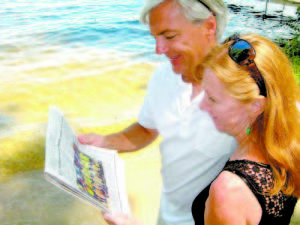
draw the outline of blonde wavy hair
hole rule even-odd
[[[251,128],[247,143],[251,142],[258,146],[264,157],[273,170],[274,180],[274,185],[270,193],[272,195],[277,193],[281,190],[284,194],[300,197],[300,114],[299,110],[300,96],[299,86],[293,73],[293,68],[286,55],[280,49],[277,45],[267,38],[254,34],[249,34],[239,37],[251,43],[256,52],[256,57],[254,60],[260,72],[264,79],[267,91],[266,104],[264,108],[264,112],[252,123]],[[248,67],[240,66],[231,59],[228,54],[228,48],[231,42],[215,47],[199,67],[198,80],[202,79],[202,71],[207,67],[213,70],[217,76],[223,83],[233,98],[245,103],[250,102],[259,96],[259,90],[254,80],[249,73]]]
[[[202,1],[196,0],[173,0],[178,3],[182,10],[184,17],[193,23],[201,22],[209,18],[212,12],[216,19],[216,25],[217,23],[216,32],[216,36],[218,40],[221,39],[223,33],[226,27],[227,23],[228,14],[228,10],[226,6],[222,0],[200,0]],[[153,9],[166,0],[145,0],[144,6],[141,12],[141,20],[144,24],[148,24],[149,20],[148,16],[152,9]],[[207,6],[209,9],[208,11]]]

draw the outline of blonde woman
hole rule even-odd
[[[275,44],[266,38],[252,34],[234,38],[221,46],[214,48],[199,69],[197,79],[201,80],[205,95],[200,107],[211,115],[218,130],[229,134],[235,137],[239,146],[216,179],[194,199],[192,213],[196,225],[204,224],[209,225],[289,225],[297,200],[300,195],[300,114],[297,105],[300,100],[299,88],[294,77],[291,66],[287,58]],[[114,224],[138,224],[138,221],[123,215],[106,215],[107,220]]]
[[[195,198],[192,209],[195,224],[203,224],[203,217],[206,224],[252,225],[256,224],[289,225],[297,199],[300,195],[300,125],[299,121],[300,115],[297,105],[300,95],[298,86],[288,59],[274,43],[264,37],[252,34],[240,37],[236,36],[232,40],[227,42],[220,47],[215,48],[200,68],[199,74],[204,70],[202,82],[205,93],[205,96],[200,108],[207,111],[211,115],[218,130],[229,134],[235,137],[239,145],[221,173],[209,187],[209,192],[203,191]],[[205,212],[198,210],[203,207],[202,202],[209,195],[205,207]]]

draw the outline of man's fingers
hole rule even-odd
[[[92,141],[93,140],[92,135],[81,135],[77,136],[78,141],[82,144],[90,144]]]
[[[78,141],[83,144],[87,143],[86,142],[85,138],[86,139],[84,136],[77,136]]]
[[[128,217],[127,215],[119,214],[114,215],[108,214],[104,214],[104,219],[112,225],[124,225],[129,224],[128,221]]]
[[[115,220],[112,216],[113,215],[108,214],[104,214],[103,216],[106,221],[111,225],[117,225],[116,221]]]
[[[82,144],[91,145],[101,147],[105,147],[104,144],[104,137],[100,135],[94,134],[81,134],[83,135],[78,135],[77,138],[78,142]]]

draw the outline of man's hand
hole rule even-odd
[[[115,215],[108,214],[104,214],[104,218],[108,224],[113,225],[143,225],[139,220],[131,216],[130,216],[123,214],[113,214]]]
[[[78,141],[82,144],[91,145],[101,147],[106,147],[105,144],[105,137],[101,135],[93,134],[85,134],[81,135],[78,135],[77,137]]]

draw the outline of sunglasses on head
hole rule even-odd
[[[232,44],[229,46],[228,53],[230,57],[233,61],[239,65],[243,66],[247,66],[251,74],[251,76],[254,80],[259,88],[260,92],[260,95],[265,96],[266,98],[267,94],[265,83],[263,78],[256,65],[254,61],[256,54],[255,50],[250,43],[243,39],[240,39],[238,35],[236,33],[234,36],[230,37],[222,43],[226,43],[232,40]]]
[[[198,2],[200,2],[204,7],[208,9],[208,11],[212,12],[211,11],[210,7],[208,7],[208,5],[203,2],[204,1],[198,0]]]
[[[211,9],[207,4],[200,0],[197,0],[198,2],[202,4],[205,8],[215,16],[216,16],[215,12],[211,10]]]

